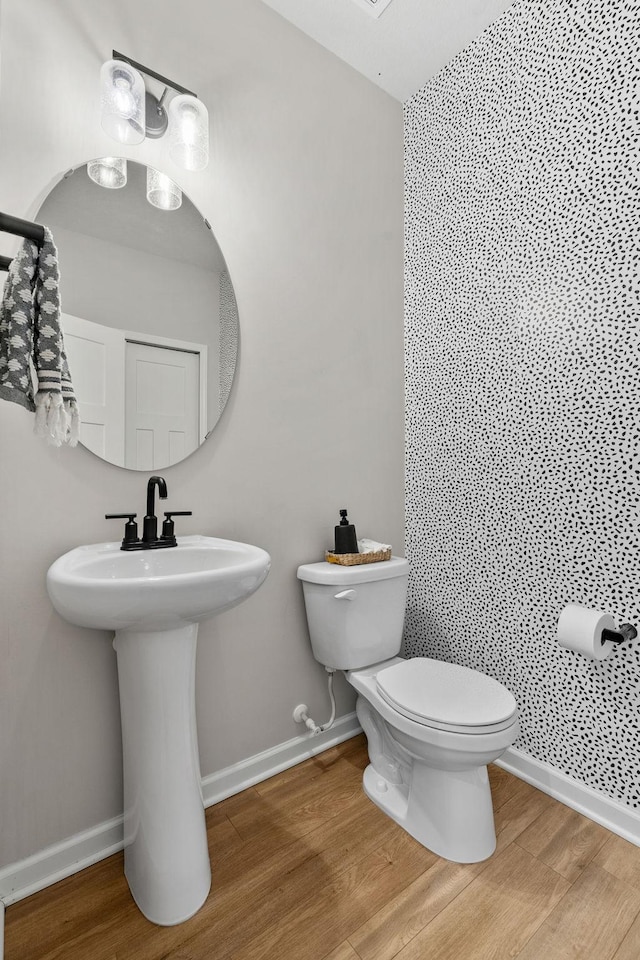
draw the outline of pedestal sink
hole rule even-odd
[[[264,582],[270,568],[270,557],[264,550],[248,544],[201,536],[185,536],[172,549],[123,552],[118,542],[81,546],[60,557],[48,570],[47,587],[54,608],[68,621],[79,626],[115,631],[123,737],[125,872],[133,897],[143,914],[154,923],[172,926],[195,914],[208,896],[211,878],[200,777],[194,697],[196,648],[198,623],[245,600]]]

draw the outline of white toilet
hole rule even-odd
[[[356,711],[367,738],[370,762],[362,779],[367,796],[420,843],[440,856],[456,862],[476,862],[491,856],[496,844],[491,795],[486,764],[498,758],[518,735],[517,707],[513,696],[501,683],[477,671],[429,658],[400,659],[397,655],[401,646],[409,568],[407,560],[395,557],[388,561],[350,566],[321,562],[301,565],[296,573],[302,584],[314,658],[327,667],[342,670],[358,694]]]

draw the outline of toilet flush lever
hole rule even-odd
[[[355,599],[356,595],[356,591],[352,589],[348,589],[335,594],[334,598],[339,600],[343,599],[347,600],[351,600]]]

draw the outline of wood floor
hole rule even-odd
[[[215,806],[206,811],[214,882],[207,902],[194,918],[176,927],[157,927],[145,920],[130,899],[119,854],[6,909],[5,960],[256,960],[503,960],[638,960],[640,956],[640,849],[613,834],[496,767],[490,767],[498,836],[497,852],[482,864],[460,865],[442,860],[420,846],[369,802],[361,790],[361,775],[367,761],[364,738],[360,736]]]

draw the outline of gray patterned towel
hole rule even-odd
[[[57,252],[50,230],[45,226],[45,240],[40,248],[31,240],[25,239],[10,266],[0,307],[0,397],[15,402],[36,413],[35,432],[57,447],[64,443],[74,446],[78,443],[79,416],[64,347],[60,321],[59,277]],[[35,371],[38,386],[34,396],[34,379],[31,371]]]

